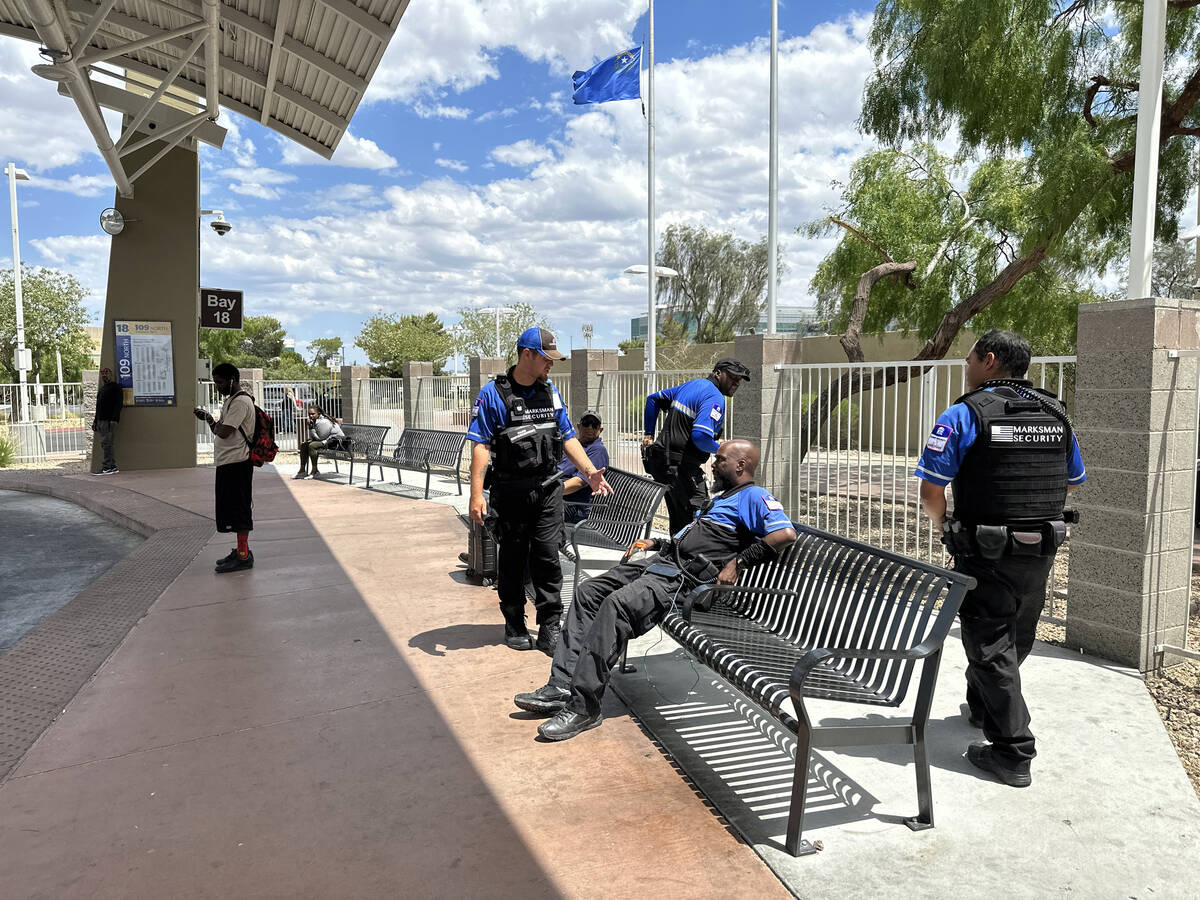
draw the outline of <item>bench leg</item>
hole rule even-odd
[[[456,483],[458,495],[461,496],[462,494],[462,489],[461,476],[459,470],[456,469],[455,473],[456,477]]]
[[[427,466],[426,471],[426,482],[425,486],[424,499],[428,499],[429,495],[431,474],[431,471]]]
[[[940,650],[926,659],[923,665],[913,716],[914,750],[918,799],[918,815],[904,820],[905,824],[914,831],[928,829],[934,827],[930,771],[925,736],[940,659]]]
[[[349,474],[348,482],[351,486],[353,484],[354,476],[354,460],[353,455],[350,460]]]
[[[635,673],[638,671],[636,666],[629,665],[627,662],[628,648],[628,641],[626,638],[621,645],[621,653],[618,671],[624,674]]]
[[[811,842],[801,838],[808,780],[808,773],[811,754],[812,728],[808,714],[802,700],[796,704],[798,717],[797,742],[791,801],[786,838],[786,851],[793,856],[803,856],[815,853],[816,849]]]
[[[368,466],[366,478],[366,487],[369,488],[371,481],[371,469],[372,467],[370,462],[368,462]],[[382,481],[382,467],[380,470],[381,474],[380,476]]]

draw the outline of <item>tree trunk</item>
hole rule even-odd
[[[859,281],[852,306],[847,329],[839,340],[850,362],[862,362],[864,358],[860,343],[861,328],[867,311],[871,290],[879,280],[892,275],[902,275],[907,276],[915,270],[918,263],[914,260],[902,263],[888,262],[877,265],[862,275]]]

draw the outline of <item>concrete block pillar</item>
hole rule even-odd
[[[1078,352],[1075,425],[1089,479],[1068,501],[1081,512],[1081,522],[1072,528],[1066,639],[1069,645],[1145,671],[1154,666],[1154,646],[1160,642],[1183,646],[1189,600],[1192,557],[1197,373],[1197,357],[1170,358],[1170,350],[1200,350],[1200,301],[1143,299],[1082,305],[1079,309]]]
[[[600,414],[603,422],[608,424],[601,409],[602,372],[617,372],[619,365],[618,351],[614,349],[575,350],[570,357],[570,391],[569,414],[572,422],[576,424],[586,411],[593,410]]]
[[[83,397],[83,422],[85,430],[85,443],[84,458],[89,460],[93,459],[93,447],[95,440],[95,433],[90,429],[96,414],[98,390],[100,382],[98,370],[84,370],[81,374]]]
[[[483,386],[497,375],[505,373],[509,367],[506,359],[500,358],[486,358],[472,357],[468,360],[469,382],[469,388],[473,403]]]
[[[417,416],[421,400],[421,381],[432,376],[433,372],[433,362],[405,362],[402,367],[404,419],[405,427],[424,428],[433,427],[429,415],[424,416],[427,421],[423,421]],[[425,402],[428,410],[428,397]],[[425,389],[429,390],[427,380]]]
[[[255,399],[256,404],[262,407],[264,400],[264,371],[260,368],[245,368],[239,370],[240,374],[240,384],[249,390]]]
[[[786,461],[782,456],[789,444],[785,435],[775,433],[782,420],[776,414],[776,400],[780,378],[777,365],[798,363],[802,346],[794,336],[757,334],[735,338],[733,356],[752,371],[751,381],[743,384],[728,404],[730,425],[725,429],[725,436],[750,440],[758,447],[763,457],[756,482],[782,497],[782,480],[786,471]]]
[[[344,422],[359,424],[370,424],[370,398],[369,383],[370,371],[368,366],[356,365],[344,365],[340,367],[339,394],[341,402],[341,417]],[[398,436],[389,433],[388,437],[393,440]]]

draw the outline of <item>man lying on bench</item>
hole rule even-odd
[[[540,737],[554,742],[569,739],[602,723],[601,700],[625,640],[644,634],[660,622],[679,599],[699,584],[733,584],[742,570],[772,560],[797,538],[780,502],[753,481],[760,451],[749,441],[735,440],[721,444],[713,461],[714,490],[719,492],[699,513],[696,519],[665,542],[657,539],[638,540],[629,547],[621,564],[582,585],[574,597],[553,661],[549,683],[535,691],[514,697],[517,708],[554,716],[537,728]],[[658,551],[648,558],[629,560],[637,550]]]

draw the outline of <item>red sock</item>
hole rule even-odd
[[[249,555],[248,533],[244,532],[239,532],[237,535],[237,550],[239,557],[245,558]]]

